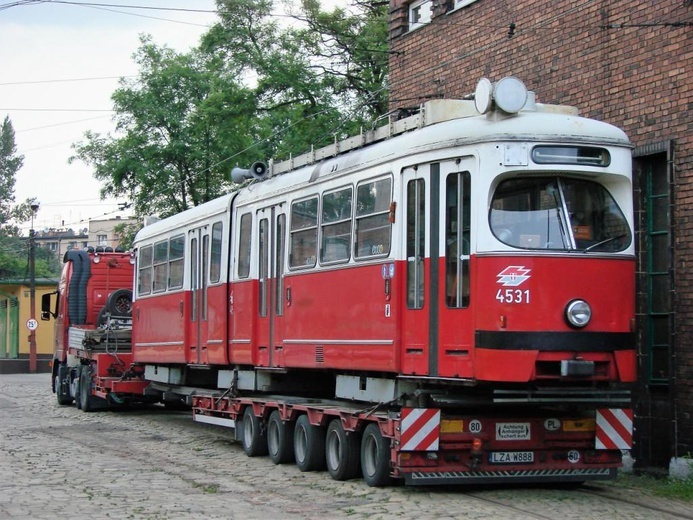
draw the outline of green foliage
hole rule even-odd
[[[119,240],[119,247],[127,251],[132,249],[136,233],[143,227],[139,222],[133,224],[123,223],[115,226],[114,231]]]
[[[242,155],[242,150],[252,142],[249,117],[253,113],[254,101],[251,91],[226,78],[220,59],[194,51],[188,54],[179,54],[165,47],[159,48],[143,37],[142,45],[134,57],[141,70],[135,80],[121,82],[121,86],[113,95],[118,136],[103,136],[88,132],[86,142],[75,144],[76,158],[94,166],[96,178],[104,182],[102,196],[124,196],[134,202],[137,215],[154,214],[168,216],[213,199],[230,188],[227,157]]]
[[[87,133],[83,142],[74,145],[76,159],[94,166],[94,176],[103,182],[102,196],[125,197],[134,204],[135,216],[156,214],[163,218],[200,204],[233,189],[227,174],[236,165],[247,167],[255,161],[301,153],[352,134],[387,110],[386,80],[387,70],[387,4],[383,2],[358,3],[347,9],[323,11],[317,0],[305,0],[294,6],[293,18],[275,17],[273,0],[217,0],[221,20],[206,33],[199,48],[182,55],[154,44],[144,36],[134,58],[140,69],[136,80],[123,80],[113,96],[117,132],[111,136]]]
[[[29,244],[28,239],[16,236],[0,236],[0,280],[25,280],[28,284],[29,280]],[[35,247],[35,278],[56,278],[60,273],[61,267],[55,255],[52,251],[39,247]]]
[[[28,199],[23,203],[15,205],[15,197],[14,190],[16,179],[16,175],[23,165],[24,155],[18,155],[15,140],[15,133],[9,117],[5,117],[0,130],[0,236],[18,236],[20,231],[17,223],[26,222],[31,218],[32,212],[30,206],[34,199]]]

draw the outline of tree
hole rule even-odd
[[[123,80],[113,96],[116,130],[114,135],[86,134],[84,141],[74,145],[75,155],[71,160],[81,160],[94,167],[94,176],[104,183],[101,196],[125,196],[133,203],[136,217],[155,213],[162,218],[207,201],[233,188],[227,174],[236,165],[247,167],[255,161],[301,153],[355,133],[388,109],[385,85],[387,70],[387,3],[373,2],[354,4],[353,8],[323,12],[317,0],[305,0],[297,7],[291,24],[279,23],[273,13],[273,0],[217,0],[221,21],[206,33],[199,48],[181,55],[166,47],[158,47],[145,37],[134,57],[141,71],[135,80]]]
[[[16,175],[23,165],[24,156],[17,154],[17,150],[13,126],[8,116],[6,116],[0,128],[0,236],[19,236],[19,228],[17,223],[28,221],[31,217],[32,213],[30,206],[34,199],[28,199],[20,204],[15,204],[15,190]]]
[[[270,137],[270,152],[282,156],[306,151],[312,145],[321,146],[339,137],[350,136],[388,110],[386,82],[388,68],[387,23],[387,2],[354,3],[350,9],[336,8],[332,12],[323,11],[318,0],[304,0],[293,8],[293,23],[281,25],[272,10],[274,3],[270,0],[217,0],[221,21],[203,37],[202,48],[223,56],[228,67],[239,72],[239,76],[253,78],[258,101],[258,112],[264,116]]]
[[[138,77],[130,81],[121,79],[121,85],[113,95],[117,136],[86,133],[86,141],[73,145],[76,154],[71,160],[79,159],[95,167],[94,177],[104,182],[101,196],[126,196],[134,203],[136,215],[158,214],[164,217],[213,199],[229,188],[230,156],[245,161],[244,151],[254,140],[252,117],[255,109],[253,93],[240,85],[223,70],[220,59],[194,50],[187,54],[179,54],[166,47],[156,47],[149,38],[143,38],[135,59],[140,68]]]

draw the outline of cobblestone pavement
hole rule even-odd
[[[365,519],[582,519],[670,520],[693,517],[692,505],[648,497],[632,496],[617,487],[592,485],[578,491],[553,487],[493,488],[370,488],[361,481],[335,482],[325,473],[301,473],[294,465],[275,465],[267,458],[247,458],[228,430],[193,422],[189,412],[168,412],[159,407],[112,412],[84,413],[74,407],[59,406],[50,390],[47,374],[0,376],[0,519],[229,519],[318,520],[346,518]]]

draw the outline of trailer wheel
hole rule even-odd
[[[379,426],[374,423],[370,423],[364,430],[361,442],[361,461],[362,473],[365,483],[372,487],[380,487],[389,485],[392,480],[390,476],[390,450],[389,441],[382,436]]]
[[[329,424],[326,435],[326,461],[327,469],[333,479],[340,481],[352,479],[358,477],[360,469],[360,440],[359,435],[355,432],[346,432],[343,427],[340,419],[335,419]]]
[[[312,425],[307,415],[303,414],[297,419],[294,430],[294,455],[297,466],[301,472],[325,470],[326,465],[325,442],[325,431],[324,427]]]
[[[294,427],[294,423],[290,421],[283,422],[278,410],[274,410],[269,417],[267,427],[267,442],[269,457],[275,464],[282,464],[292,462],[294,458],[293,447]]]
[[[92,412],[101,409],[107,408],[107,401],[97,396],[91,395],[92,372],[91,368],[87,366],[83,366],[80,375],[80,385],[79,396],[80,408],[85,412]]]
[[[56,394],[58,404],[63,405],[63,406],[72,404],[73,399],[69,391],[69,382],[65,382],[69,377],[70,369],[64,364],[59,364],[54,380],[54,390]]]
[[[251,406],[247,406],[244,412],[242,428],[243,428],[243,449],[247,456],[252,457],[259,456],[267,454],[267,449],[266,433],[259,417],[256,417]]]

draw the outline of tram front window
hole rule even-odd
[[[625,250],[631,244],[631,231],[626,219],[611,195],[602,185],[590,181],[559,177],[539,177],[507,180],[500,183],[494,194],[489,215],[492,233],[502,242],[513,247],[525,249],[574,250],[589,252],[616,252]]]

